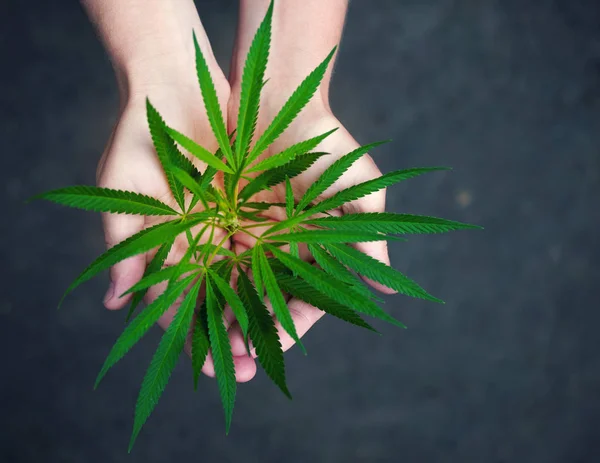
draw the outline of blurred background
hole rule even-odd
[[[600,3],[594,0],[525,1],[521,0],[355,0],[351,5],[331,91],[333,110],[361,143],[393,137],[394,142],[373,153],[383,171],[413,166],[450,165],[455,170],[412,180],[389,190],[390,211],[426,214],[481,224],[486,231],[418,237],[391,246],[394,265],[447,302],[444,307],[399,296],[387,299],[387,308],[410,327],[404,331],[376,323],[383,338],[326,317],[306,336],[307,358],[295,348],[287,354],[289,385],[295,400],[289,402],[261,372],[251,383],[240,385],[231,436],[225,437],[217,383],[205,377],[194,394],[188,360],[182,358],[165,393],[130,457],[126,454],[136,394],[161,332],[156,328],[111,372],[97,392],[91,390],[97,371],[122,328],[123,314],[107,312],[101,305],[107,279],[98,278],[73,294],[59,313],[54,309],[67,284],[104,249],[99,215],[40,204],[23,205],[29,194],[69,185],[94,183],[96,164],[116,117],[118,102],[111,66],[77,1],[3,1],[0,7],[0,136],[2,141],[1,182],[5,215],[1,222],[2,297],[0,301],[0,462],[164,462],[168,461],[321,462],[599,462],[600,458],[600,310],[597,291],[600,284]],[[219,62],[227,70],[237,14],[236,0],[196,2]]]

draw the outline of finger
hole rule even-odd
[[[288,303],[288,307],[290,311],[297,333],[300,338],[326,313],[300,299],[292,298]],[[242,333],[239,325],[235,324],[230,330],[230,339],[233,355],[241,355],[246,352]],[[295,342],[275,317],[273,317],[283,351],[285,352],[293,346]],[[250,354],[255,358],[256,356],[256,350],[251,346]],[[270,303],[267,302],[268,309],[271,311]]]
[[[251,380],[256,374],[256,367],[255,360],[244,351],[242,355],[233,357],[237,382],[246,382]],[[180,295],[173,305],[160,317],[157,323],[163,330],[167,330],[182,302],[185,297],[187,291]],[[203,373],[210,377],[215,377],[214,363],[212,357],[209,352],[202,368]],[[163,290],[167,285],[157,285],[150,289],[151,297],[157,297],[160,293],[160,286]],[[183,349],[191,359],[192,353],[189,335]]]
[[[369,195],[349,203],[344,204],[341,209],[344,214],[364,213],[385,212],[386,190],[380,190]],[[383,240],[374,242],[354,243],[353,245],[356,249],[389,266],[390,262],[387,241]],[[370,157],[367,157],[360,163],[361,169],[356,171],[353,183],[357,184],[378,177],[381,173],[373,161]],[[394,294],[396,291],[368,278],[361,276],[362,279],[375,289],[386,294]]]
[[[292,298],[288,303],[288,307],[298,335],[300,338],[326,313],[304,301],[294,298]],[[287,332],[283,328],[280,322],[276,320],[275,324],[280,340],[284,352],[291,348],[296,343]]]
[[[125,306],[132,296],[131,294],[124,297],[119,296],[140,280],[143,275],[146,264],[145,255],[141,254],[124,260],[112,266],[109,273],[110,279],[109,286],[104,298],[104,304],[106,308],[113,310],[120,309]],[[103,214],[103,220],[105,240],[108,249],[145,228],[144,227],[144,218],[140,216],[133,216],[118,214]]]
[[[237,382],[242,383],[250,381],[256,374],[257,370],[256,362],[253,357],[249,357],[245,351],[244,351],[242,355],[234,355],[233,357],[236,379]],[[214,363],[210,351],[207,355],[206,359],[201,371],[207,376],[213,378],[216,376],[214,367]],[[186,342],[184,349],[188,357],[192,357],[191,343],[190,343],[189,338]]]
[[[240,326],[237,322],[232,325],[228,331],[229,338],[233,355],[238,356],[247,355],[245,343],[243,338],[243,334]],[[249,338],[248,341],[251,353],[253,350],[252,342]]]
[[[250,381],[256,374],[257,368],[254,358],[249,356],[244,351],[243,355],[233,357],[236,379],[237,382],[242,383]],[[202,372],[207,376],[213,378],[217,375],[215,373],[213,360],[211,354],[209,353],[205,362],[202,368]]]

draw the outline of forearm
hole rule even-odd
[[[212,68],[219,69],[194,4],[193,0],[80,0],[93,24],[94,24],[114,66],[120,90],[125,96],[132,92],[147,92],[150,87],[175,84],[180,85],[183,79],[193,85],[195,77],[192,29],[196,34],[201,48]]]
[[[339,44],[343,28],[347,8],[348,0],[280,0],[275,2],[273,15],[271,47],[268,66],[266,74],[270,81],[264,91],[288,96],[303,79],[326,57],[333,47]],[[239,86],[244,64],[244,58],[250,46],[253,37],[269,5],[269,0],[240,0],[240,15],[230,77],[231,87]],[[328,93],[332,67],[330,66],[324,78],[315,100],[323,103],[328,106]]]

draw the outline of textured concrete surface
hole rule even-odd
[[[68,282],[103,249],[99,216],[40,204],[22,205],[29,192],[94,181],[95,166],[115,117],[118,101],[109,63],[76,2],[9,1],[0,5],[0,128],[4,218],[1,222],[2,297],[0,301],[0,462],[164,462],[168,461],[325,462],[500,462],[579,463],[600,461],[600,314],[597,290],[600,280],[600,206],[600,7],[596,1],[450,0],[352,2],[332,91],[333,109],[361,143],[391,137],[396,141],[375,153],[383,170],[422,165],[451,165],[455,172],[417,179],[389,191],[389,210],[436,215],[483,224],[486,231],[416,238],[392,246],[393,263],[449,303],[441,306],[395,297],[386,306],[410,326],[406,332],[377,324],[384,334],[381,338],[326,318],[307,335],[308,358],[294,350],[287,355],[292,402],[288,402],[260,372],[255,381],[240,387],[231,436],[225,437],[216,383],[204,378],[200,392],[192,392],[189,365],[183,359],[131,456],[125,455],[136,392],[159,336],[157,328],[110,374],[98,392],[91,391],[95,374],[122,326],[122,316],[101,309],[105,280],[97,279],[75,293],[60,313],[54,308]],[[235,23],[234,0],[197,2],[220,62],[226,67]]]

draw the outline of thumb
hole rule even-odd
[[[145,270],[146,264],[146,259],[145,254],[140,254],[124,260],[114,265],[110,270],[110,281],[108,289],[104,298],[104,304],[107,309],[115,310],[123,308],[131,298],[131,294],[121,298],[119,296],[128,289],[140,280]],[[103,222],[106,246],[110,248],[138,232],[144,228],[144,218],[140,216],[135,216],[119,214],[103,214]]]
[[[364,213],[385,212],[386,190],[379,190],[369,195],[349,203],[344,204],[341,209],[344,214]],[[353,245],[356,249],[385,264],[390,265],[387,241],[383,241],[354,243]],[[358,178],[352,179],[359,183],[381,176],[381,173],[371,158],[366,154],[360,162],[360,170],[355,171]],[[370,279],[361,276],[361,278],[375,289],[386,294],[394,294],[396,291]]]

